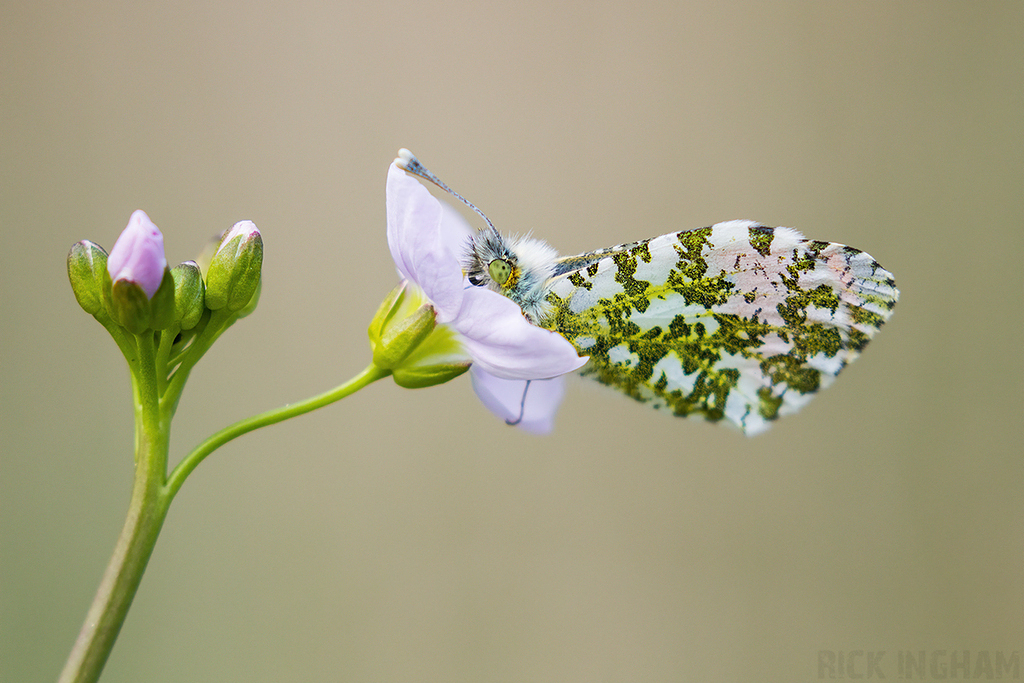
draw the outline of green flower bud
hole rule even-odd
[[[190,330],[197,324],[205,310],[204,299],[204,285],[201,272],[198,265],[192,261],[186,261],[173,268],[171,272],[174,282],[174,306],[175,320],[179,323],[182,330]]]
[[[242,311],[252,300],[260,284],[263,253],[262,238],[256,226],[250,221],[243,221],[236,224],[224,235],[207,271],[205,301],[207,309],[216,310],[225,308],[233,312]]]
[[[68,275],[76,300],[87,313],[94,315],[100,312],[103,306],[103,289],[108,286],[107,265],[107,253],[98,245],[86,239],[72,246],[67,259]]]

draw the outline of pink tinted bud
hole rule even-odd
[[[108,271],[113,282],[124,281],[131,282],[140,286],[148,298],[152,299],[162,282],[167,265],[163,245],[163,238],[158,228],[154,225],[145,212],[137,209],[131,216],[127,226],[116,242],[107,260]]]
[[[243,310],[254,298],[259,288],[263,255],[263,244],[260,232],[251,221],[242,221],[235,224],[223,237],[209,265],[206,278],[205,306],[211,310],[218,310],[225,307],[230,311],[235,312]]]

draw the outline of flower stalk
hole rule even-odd
[[[136,210],[110,254],[92,242],[82,241],[72,247],[68,257],[68,275],[78,303],[107,329],[125,357],[131,379],[135,420],[135,476],[126,520],[85,621],[59,680],[66,683],[98,680],[141,581],[170,504],[191,468],[177,467],[174,479],[169,481],[167,471],[171,421],[191,370],[222,333],[256,306],[262,260],[262,239],[252,222],[239,223],[221,239],[212,271],[221,301],[214,311],[205,297],[206,283],[199,265],[190,261],[169,270],[164,256],[162,235],[144,212]],[[218,445],[259,426],[278,420],[269,419],[229,434]],[[325,404],[290,406],[293,415]],[[202,458],[186,457],[184,462],[193,466]]]
[[[371,365],[350,380],[322,394],[239,421],[208,438],[181,461],[167,477],[167,469],[171,410],[161,405],[153,382],[140,381],[136,393],[143,400],[137,405],[136,440],[138,445],[136,473],[127,517],[114,551],[82,628],[59,680],[60,683],[91,683],[98,680],[115,642],[139,585],[171,503],[187,477],[213,451],[244,434],[329,405],[388,375],[390,371]],[[140,349],[140,365],[148,365],[145,359],[155,357],[153,347]]]
[[[77,300],[110,333],[125,357],[132,383],[135,421],[135,477],[125,522],[84,623],[59,679],[60,683],[89,683],[98,680],[129,610],[171,504],[187,477],[212,451],[249,432],[327,406],[392,373],[411,372],[401,359],[415,356],[434,330],[433,309],[420,309],[409,319],[391,310],[402,291],[393,294],[382,319],[370,326],[389,362],[374,363],[348,381],[324,393],[240,421],[216,433],[193,450],[168,474],[171,423],[190,372],[218,338],[239,319],[251,313],[258,301],[263,248],[260,234],[251,222],[241,222],[225,234],[204,269],[191,260],[169,270],[163,256],[162,236],[144,213],[136,211],[110,256],[99,246],[85,240],[73,246],[68,257],[69,280]],[[434,384],[466,371],[469,363],[439,369],[428,364],[425,371]]]
[[[60,677],[60,683],[84,683],[97,680],[112,649],[139,585],[166,515],[171,497],[166,495],[165,482],[169,437],[169,417],[162,414],[155,375],[149,371],[155,367],[155,348],[150,337],[137,337],[135,364],[130,358],[135,399],[136,468],[128,514],[115,548],[82,628]]]

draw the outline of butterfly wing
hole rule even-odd
[[[891,314],[898,296],[892,275],[865,253],[840,244],[806,240],[794,229],[765,227],[751,221],[732,221],[558,260],[548,299],[550,308],[541,325],[560,333],[591,360],[581,372],[642,401],[680,416],[702,416],[709,421],[728,420],[750,435],[765,431],[776,418],[797,411],[856,357]]]

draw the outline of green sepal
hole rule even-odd
[[[397,384],[406,388],[422,388],[444,383],[464,373],[471,366],[471,360],[462,348],[454,331],[446,325],[436,326],[429,336],[412,351],[392,373]]]
[[[181,330],[190,330],[198,323],[205,309],[204,300],[204,284],[199,266],[193,261],[186,261],[176,266],[170,271],[174,281],[174,312],[176,321],[180,326]]]
[[[416,350],[435,328],[436,324],[434,308],[426,305],[419,307],[412,314],[398,322],[393,322],[385,327],[378,343],[373,345],[373,364],[380,368],[394,371],[412,352]]]
[[[169,328],[176,322],[175,297],[175,282],[170,270],[165,267],[163,277],[160,285],[150,301],[151,317],[149,327],[155,330],[161,330]]]
[[[152,299],[147,296],[140,284],[126,280],[112,282],[109,274],[105,269],[103,296],[103,301],[107,312],[113,320],[133,334],[139,334],[149,329],[166,329],[174,323],[174,281],[169,269],[165,268],[163,279]]]
[[[103,307],[103,289],[105,282],[103,274],[107,272],[107,253],[102,247],[88,240],[82,240],[71,247],[67,259],[68,276],[72,289],[77,301],[84,310],[91,315],[97,315]]]
[[[123,327],[133,334],[140,334],[149,328],[152,316],[152,309],[150,300],[141,286],[137,283],[126,280],[120,280],[113,283],[110,292],[110,309],[111,317]]]
[[[389,292],[378,308],[368,328],[368,334],[372,347],[376,348],[380,343],[384,328],[394,317],[407,296],[407,283],[403,281]]]
[[[463,374],[469,369],[471,363],[461,363],[441,364],[422,367],[417,366],[396,368],[392,373],[395,383],[404,388],[423,388],[442,384]]]
[[[452,328],[446,325],[437,325],[435,311],[418,289],[403,282],[394,288],[383,300],[369,326],[368,331],[375,366],[391,372],[397,384],[407,388],[421,388],[444,383],[464,373],[469,367],[471,362]]]

